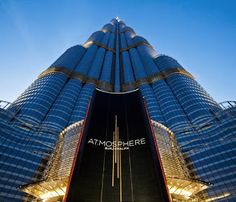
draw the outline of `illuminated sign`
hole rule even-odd
[[[146,144],[146,140],[147,139],[143,138],[132,140],[124,141],[118,140],[120,141],[107,141],[96,139],[91,138],[88,142],[88,144],[91,144],[97,146],[102,146],[106,149],[104,150],[128,150],[130,146],[131,147],[138,146]]]

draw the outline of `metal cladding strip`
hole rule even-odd
[[[110,83],[111,79],[112,67],[113,54],[110,52],[106,52],[106,53],[102,69],[101,74],[99,79],[102,84],[107,83],[111,84]],[[104,88],[106,89],[105,85]],[[111,89],[112,91],[112,88]]]
[[[121,71],[120,66],[120,61],[119,56],[120,58],[119,51],[119,43],[120,39],[119,32],[119,25],[117,21],[116,26],[116,47],[115,45],[116,51],[115,67],[115,74],[114,89],[115,92],[119,92],[121,90],[120,87],[120,82],[121,84],[120,77],[121,73],[120,69]]]
[[[61,66],[65,66],[68,69],[72,71],[80,61],[86,51],[86,48],[81,45],[77,45],[69,48],[49,67]]]
[[[123,72],[123,80],[122,84],[121,88],[122,86],[122,91],[128,91],[136,88],[137,87],[133,84],[135,83],[134,79],[134,75],[130,60],[129,61],[129,57],[127,53],[128,52],[123,52],[127,54],[122,54],[123,59],[123,63],[122,65],[124,74]]]
[[[97,41],[101,42],[101,40],[105,34],[103,31],[100,30],[98,31],[93,32],[85,43],[85,44],[90,41]]]
[[[134,33],[136,32],[131,28],[127,26],[122,30],[121,29],[120,33],[127,32],[128,31]]]
[[[127,51],[133,48],[135,48],[142,45],[146,45],[147,46],[153,48],[151,45],[146,42],[142,41],[143,42],[139,42],[131,45],[126,48],[124,48],[120,49],[120,52]]]
[[[135,48],[131,48],[129,52],[132,65],[134,71],[134,75],[136,79],[136,81],[142,79],[147,78],[147,75],[143,64],[136,49]]]
[[[112,21],[108,23],[109,24],[104,25],[102,29],[101,30],[101,31],[106,32],[115,33],[114,27],[114,23]]]
[[[159,162],[159,164],[161,168],[162,175],[163,177],[166,190],[169,202],[173,201],[171,199],[171,198],[167,184],[167,181],[163,166],[159,151],[156,140],[154,136],[154,132],[151,122],[149,114],[145,100],[143,100],[144,105],[146,114],[148,118],[148,122],[151,130],[153,140],[155,147],[156,152]]]
[[[99,81],[97,84],[97,88],[103,89],[110,92],[113,92],[113,85],[107,82]]]
[[[128,91],[132,89],[135,89],[134,83],[135,81],[133,69],[130,59],[130,55],[128,51],[124,51],[120,54],[121,60],[121,66],[123,74],[122,77],[123,81],[121,85],[122,85],[122,91]],[[121,47],[122,49],[127,47],[127,44],[126,39],[124,33],[121,33],[120,35],[120,39]]]
[[[145,68],[145,70],[148,76],[150,76],[158,73],[161,71],[158,68],[158,67],[155,63],[153,59],[153,56],[157,54],[153,49],[147,46],[142,45],[137,47],[138,52],[143,63]],[[140,40],[140,39],[142,40],[141,38],[137,38]]]
[[[87,75],[88,75],[89,78],[93,78],[97,80],[99,79],[100,73],[103,65],[103,61],[105,56],[105,50],[103,48],[99,48],[93,62]]]
[[[160,71],[163,71],[177,67],[181,69],[185,69],[178,63],[178,61],[171,57],[167,55],[162,54],[158,54],[158,55],[152,57],[155,59],[153,59],[155,63]]]
[[[76,162],[80,147],[80,145],[84,132],[85,125],[87,120],[88,114],[90,108],[91,98],[90,99],[90,100],[88,104],[88,108],[87,109],[86,114],[82,128],[80,137],[78,142],[78,146],[77,147],[76,152],[73,163],[70,175],[68,184],[66,190],[65,196],[63,200],[63,202],[67,202],[68,193],[69,191],[71,182],[75,167]]]
[[[47,74],[56,73],[64,73],[65,75],[70,77],[72,72],[74,71],[69,70],[65,67],[51,67],[47,69],[40,74],[37,79],[39,79],[43,77],[49,75]]]
[[[81,73],[83,75],[87,75],[89,71],[89,69],[90,69],[95,57],[96,57],[97,51],[99,47],[98,48],[95,44],[91,45],[88,49],[87,47],[87,50],[83,57],[79,63],[76,67],[74,71]]]
[[[110,51],[115,54],[116,52],[117,51],[112,48],[110,48],[106,46],[99,42],[95,41],[90,41],[86,42],[83,46],[86,48],[87,48],[92,44],[96,45],[97,46],[101,47],[108,51]]]
[[[106,52],[105,51],[104,49],[97,46],[93,44],[90,46],[89,46],[86,52],[78,65],[75,69],[75,71],[80,73],[83,75],[89,76],[88,75],[89,73],[91,68],[94,69],[93,66],[94,62],[101,57],[98,56],[99,50]],[[98,41],[105,45],[106,45],[109,34],[110,33],[106,33],[106,34],[101,31],[97,31],[99,32],[95,32],[89,37],[89,41],[91,40]]]
[[[106,90],[113,91],[113,86],[111,85],[111,81],[113,77],[112,73],[113,73],[112,69],[115,56],[111,51],[106,51],[102,67],[100,72],[99,81],[99,88]],[[115,38],[114,33],[111,33],[109,37],[108,46],[108,47],[113,49],[114,48]]]
[[[127,44],[124,33],[120,34],[120,39],[121,49],[123,49],[127,48]]]
[[[122,92],[130,91],[130,89],[137,89],[137,87],[138,86],[134,85],[134,83],[126,83],[121,85],[123,86],[120,88],[122,88]]]
[[[104,59],[105,55],[105,49],[100,47],[100,49],[99,47],[95,56],[91,66],[89,70],[87,75],[89,78],[93,78],[97,80],[98,80],[100,75],[103,64]],[[107,45],[108,45],[108,41],[109,39],[110,33],[105,33],[105,34],[101,42],[102,44]]]
[[[124,74],[123,75],[124,83],[133,83],[134,81],[134,75],[131,63],[129,56],[129,54],[126,50],[126,52],[123,52],[122,55],[122,62],[123,70]]]
[[[56,73],[63,73],[67,76],[74,79],[78,79],[83,83],[93,83],[98,87],[99,87],[103,86],[103,90],[104,88],[108,91],[112,91],[113,87],[109,82],[100,81],[94,78],[90,78],[78,72],[74,72],[69,70],[65,67],[53,67],[51,68],[50,68],[41,73],[38,78],[41,78],[49,74]],[[179,74],[183,75],[192,79],[194,79],[194,78],[190,73],[183,69],[179,68],[174,68],[166,70],[160,72],[156,74],[154,74],[146,78],[141,78],[137,80],[134,82],[123,84],[122,85],[122,91],[125,91],[131,87],[135,88],[139,87],[139,85],[147,83],[154,83],[155,81],[162,80],[174,74]]]

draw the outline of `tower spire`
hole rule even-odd
[[[121,19],[117,16],[115,19],[119,22],[120,20]]]

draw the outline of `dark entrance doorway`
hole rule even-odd
[[[154,162],[154,155],[151,148],[149,130],[146,129],[145,118],[143,107],[143,103],[138,91],[125,94],[110,94],[97,91],[94,99],[89,121],[87,123],[88,129],[84,137],[86,138],[82,146],[82,156],[76,164],[75,170],[73,174],[67,201],[102,202],[115,202],[124,201],[147,202],[168,201],[166,190],[160,168],[158,162]]]

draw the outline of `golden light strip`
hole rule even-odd
[[[117,158],[117,179],[121,178],[120,177],[120,166],[119,168],[120,163],[119,152],[119,146],[117,145],[117,148],[118,150],[116,150]],[[116,120],[116,128],[115,126],[116,135],[117,139],[116,137],[116,145],[117,143],[118,144],[119,138],[119,132],[117,130],[117,117]]]
[[[114,152],[115,148],[113,143],[113,149],[112,153],[113,151],[112,164],[112,187],[114,187],[114,174],[115,164],[114,166],[115,162],[115,150]],[[113,142],[115,138],[115,132],[113,132]]]
[[[120,184],[120,202],[122,202],[123,198],[122,195],[122,167],[121,154],[121,150],[117,150],[119,151],[119,158],[120,170],[119,168],[120,174],[120,182],[119,180]]]
[[[90,78],[77,72],[74,72],[70,71],[65,67],[51,67],[46,70],[39,75],[38,79],[53,73],[62,73],[66,75],[67,77],[80,80],[83,83],[91,83],[95,84],[98,88],[100,88],[109,92],[113,92],[113,86],[112,84],[108,82],[100,81],[94,78]],[[147,83],[153,83],[159,80],[162,80],[174,74],[178,74],[183,75],[192,79],[194,79],[194,78],[190,73],[183,69],[176,67],[178,68],[172,68],[158,73],[150,76],[146,78],[142,78],[134,82],[130,83],[122,84],[122,91],[125,92],[130,90],[130,88],[138,88],[140,84],[141,85]]]
[[[116,186],[115,185],[115,166],[116,168],[116,177],[119,181],[119,201],[122,202],[123,198],[122,187],[122,162],[121,149],[118,143],[120,141],[119,132],[119,127],[117,125],[117,114],[115,117],[115,128],[113,132],[113,139],[112,141],[116,144],[113,144],[112,165],[112,187]]]

